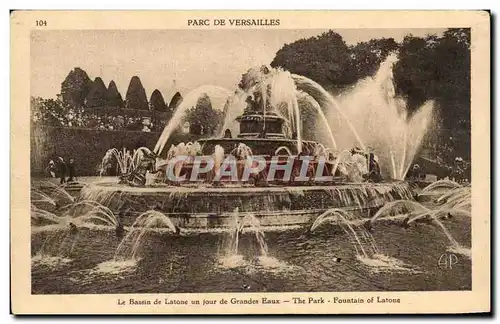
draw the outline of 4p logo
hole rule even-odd
[[[458,262],[458,258],[455,254],[451,253],[445,253],[441,255],[438,261],[438,265],[440,269],[444,270],[449,269],[453,269],[453,265],[454,267]]]

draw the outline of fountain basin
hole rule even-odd
[[[289,149],[291,153],[295,155],[298,154],[297,147],[298,141],[294,139],[278,138],[236,138],[232,139],[224,138],[212,138],[208,139],[201,139],[197,141],[201,146],[202,153],[209,155],[213,153],[216,145],[220,145],[224,150],[224,152],[231,152],[238,147],[238,145],[242,143],[251,148],[253,155],[266,155],[271,156],[275,155],[276,149],[280,147],[285,147]],[[302,143],[302,149],[301,153],[305,155],[313,155],[319,145],[317,142],[304,140]]]
[[[220,176],[220,182],[232,185],[236,183],[243,184],[248,184],[256,179],[262,179],[257,186],[266,186],[271,184],[295,186],[304,185],[311,185],[310,181],[314,181],[316,177],[329,177],[330,179],[322,181],[322,185],[331,184],[343,181],[345,178],[339,171],[332,175],[333,162],[327,161],[322,165],[317,161],[306,161],[307,166],[307,170],[304,175],[307,180],[298,178],[301,176],[301,169],[304,162],[297,156],[289,156],[285,155],[272,157],[268,155],[264,156],[257,156],[263,160],[263,170],[258,172],[249,172],[245,178],[244,174],[247,167],[255,168],[258,167],[258,162],[253,161],[249,163],[245,160],[234,160],[234,175],[237,181],[232,179],[233,172],[228,172],[232,175],[224,175]],[[163,172],[161,177],[155,179],[155,183],[185,184],[204,183],[211,184],[215,177],[215,170],[213,169],[208,172],[204,173],[195,172],[193,179],[193,171],[195,168],[194,157],[190,157],[190,159],[176,163],[179,167],[178,179],[171,181],[164,179],[169,165],[167,164],[162,165],[158,168]],[[282,168],[289,164],[290,172],[289,178],[285,177],[286,173],[284,169],[275,169],[273,177],[267,178],[273,163]],[[202,156],[200,162],[199,168],[205,168],[211,156]],[[171,169],[175,170],[176,166]]]
[[[88,185],[82,188],[79,200],[94,200],[108,207],[116,215],[122,217],[122,221],[125,226],[130,226],[140,214],[150,210],[155,210],[168,216],[175,226],[188,229],[227,228],[233,225],[235,209],[238,208],[238,217],[244,217],[248,212],[258,218],[262,227],[311,225],[315,218],[325,211],[332,208],[341,208],[368,218],[387,202],[399,199],[413,199],[413,189],[407,182],[388,182],[386,183],[354,183],[325,186],[272,186],[263,188],[250,186],[220,187],[203,186],[189,187],[133,187],[111,183],[101,183]]]

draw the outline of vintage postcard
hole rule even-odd
[[[16,11],[11,13],[11,100],[12,146],[11,247],[12,313],[17,314],[294,314],[459,313],[490,312],[490,15],[485,11]]]

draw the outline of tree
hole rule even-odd
[[[387,57],[390,53],[395,52],[398,48],[397,42],[392,38],[383,38],[379,39],[372,39],[368,41],[359,43],[354,46],[350,47],[350,56],[352,71],[354,74],[356,80],[362,79],[368,76],[374,75],[380,65]]]
[[[30,110],[31,120],[37,120],[39,117],[41,113],[41,107],[43,103],[44,99],[40,97],[36,97],[32,96],[30,98]]]
[[[443,36],[436,45],[436,51],[435,60],[440,68],[440,72],[436,77],[436,83],[432,90],[434,91],[433,96],[439,100],[440,108],[439,114],[442,119],[442,128],[448,130],[453,136],[444,136],[444,138],[451,139],[449,144],[456,155],[461,156],[466,159],[470,159],[470,132],[471,128],[470,111],[470,77],[471,73],[470,66],[470,29],[449,29],[444,32]]]
[[[166,105],[163,97],[161,93],[158,89],[155,89],[152,94],[150,100],[150,109],[153,110],[157,111],[164,112],[168,110],[168,106]]]
[[[182,101],[183,97],[182,96],[179,92],[176,92],[172,98],[168,106],[171,111],[174,111],[179,105]]]
[[[433,98],[432,92],[437,74],[439,74],[440,68],[434,58],[435,52],[433,48],[434,37],[427,38],[430,42],[425,38],[408,35],[402,41],[398,57],[400,59],[396,63],[393,69],[394,80],[397,94],[406,98],[410,114],[420,107],[426,100]]]
[[[398,59],[393,68],[393,72],[396,94],[406,99],[409,117],[421,107],[427,100],[434,100],[436,104],[435,114],[439,117],[439,125],[435,129],[441,129],[442,134],[437,139],[454,150],[455,154],[467,158],[470,154],[470,28],[453,28],[445,31],[442,36],[430,35],[419,37],[408,35],[398,44],[391,38],[372,39],[352,46],[347,46],[340,35],[330,31],[319,36],[299,40],[293,43],[284,45],[277,53],[271,64],[274,68],[280,66],[289,71],[309,77],[331,92],[342,91],[346,86],[354,84],[360,79],[373,75],[378,69],[382,61],[393,51],[397,51]],[[242,88],[249,86],[258,70],[254,69],[244,75],[240,84]]]
[[[106,99],[107,91],[106,87],[104,83],[100,77],[96,77],[86,98],[85,105],[86,107],[93,108],[98,107],[102,107],[106,106]]]
[[[206,94],[199,98],[196,106],[188,110],[184,119],[184,121],[189,123],[190,127],[190,133],[194,135],[213,135],[216,131],[222,122],[223,116],[222,111],[216,110],[212,107],[210,98]]]
[[[332,31],[328,31],[317,37],[313,37],[306,39],[302,39],[290,44],[286,44],[277,52],[275,57],[271,63],[271,67],[281,67],[291,72],[305,76],[315,81],[327,89],[342,87],[354,83],[356,76],[350,69],[351,69],[349,48],[339,34]]]
[[[133,76],[130,81],[128,89],[126,94],[125,105],[126,108],[133,109],[148,110],[149,108],[146,93],[144,88],[138,76]]]
[[[83,107],[85,103],[85,99],[89,93],[92,82],[85,71],[78,67],[75,67],[68,75],[62,83],[61,88],[62,101],[63,103],[73,107]]]
[[[394,76],[397,93],[407,99],[409,112],[414,112],[427,100],[434,100],[437,104],[437,114],[440,120],[439,127],[441,133],[438,139],[441,145],[449,146],[455,154],[466,158],[470,158],[470,29],[449,29],[443,33],[442,37],[430,35],[424,38],[409,36],[405,37],[401,45],[399,59],[394,68]]]
[[[106,94],[106,106],[111,107],[123,107],[123,100],[121,94],[120,94],[114,81],[112,80],[111,80],[108,86]]]
[[[31,109],[31,121],[35,123],[39,123],[50,126],[64,126],[62,121],[66,121],[66,114],[68,109],[60,100],[56,99],[45,99],[38,97],[31,97],[30,103]]]

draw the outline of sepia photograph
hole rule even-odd
[[[208,307],[224,303],[218,298],[201,298],[195,303],[181,296],[193,293],[228,293],[226,302],[233,306],[323,304],[335,305],[402,304],[401,296],[376,292],[472,292],[474,199],[473,190],[484,190],[484,176],[473,172],[472,117],[473,105],[471,97],[473,40],[470,26],[365,27],[330,27],[326,21],[314,28],[291,27],[277,12],[261,18],[238,16],[202,19],[194,15],[177,28],[149,29],[53,29],[43,16],[29,33],[29,69],[26,76],[29,86],[29,155],[29,203],[29,268],[31,296],[116,294],[117,305],[153,305],[155,298],[141,298],[141,294],[161,294],[161,305]],[[348,295],[261,295],[254,297],[250,293],[293,293],[352,293]],[[356,293],[371,292],[370,297]]]

